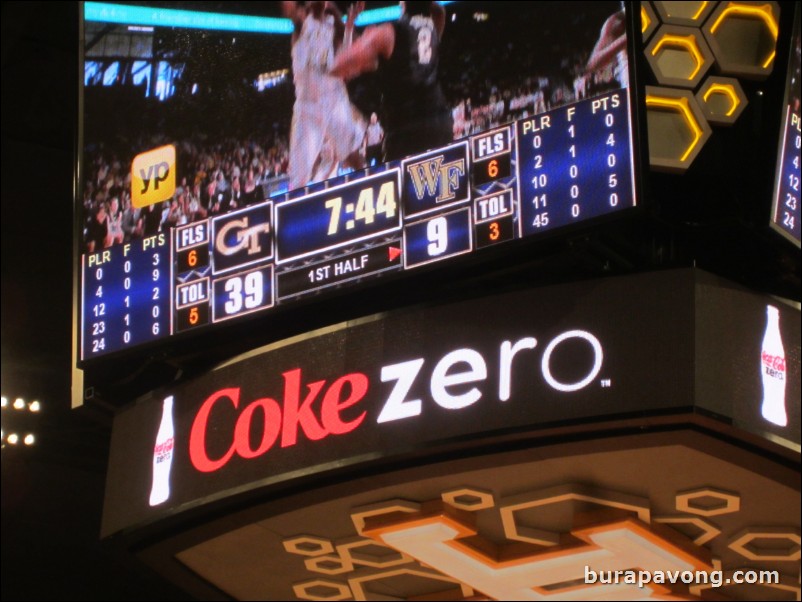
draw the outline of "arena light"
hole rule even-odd
[[[32,414],[38,414],[43,409],[40,400],[27,401],[22,397],[11,398],[7,396],[2,396],[2,429],[0,429],[0,447],[6,450],[9,446],[14,447],[24,446],[29,447],[35,445],[37,438],[35,433],[31,431],[36,419],[27,415]]]

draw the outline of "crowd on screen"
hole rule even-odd
[[[85,151],[84,162],[85,173],[83,202],[85,219],[84,232],[86,251],[92,252],[118,244],[164,232],[174,227],[226,212],[264,200],[268,186],[286,175],[288,167],[288,143],[285,137],[275,135],[262,142],[254,140],[228,140],[214,144],[186,141],[179,143],[176,150],[178,160],[176,190],[171,200],[141,208],[133,207],[131,200],[131,179],[130,166],[134,156],[125,156],[102,147],[89,148]],[[142,140],[134,146],[140,149],[151,149],[168,142],[162,140]]]
[[[266,133],[240,137],[233,131],[222,141],[187,133],[177,145],[177,189],[171,200],[141,209],[132,206],[130,165],[136,153],[171,142],[166,139],[139,139],[128,131],[124,150],[89,144],[84,157],[84,232],[85,250],[91,252],[168,230],[176,226],[234,210],[265,199],[277,181],[286,180],[289,160],[289,118],[287,114],[286,130],[275,125]],[[447,26],[445,36],[457,35],[451,47],[457,50],[442,57],[442,72],[444,92],[451,102],[454,140],[521,118],[537,114],[618,87],[613,64],[609,64],[591,73],[586,72],[589,49],[581,51],[562,47],[558,50],[564,58],[546,73],[537,65],[538,40],[526,35],[506,44],[483,44],[476,35],[487,36],[488,30],[468,27],[458,33]]]

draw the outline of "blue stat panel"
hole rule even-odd
[[[788,105],[786,118],[784,123],[778,168],[772,226],[799,246],[801,241],[802,224],[800,205],[801,196],[800,192],[802,176],[800,168],[800,147],[802,147],[802,136],[800,115],[798,111],[794,114],[792,106]]]
[[[353,287],[366,280],[442,262],[511,240],[531,237],[636,206],[632,117],[628,89],[619,89],[491,129],[436,150],[313,186],[307,194],[290,194],[177,227],[150,238],[83,256],[83,277],[81,358],[88,360],[176,334],[207,328],[217,323],[253,315],[337,287]]]

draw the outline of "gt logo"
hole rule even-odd
[[[363,534],[400,552],[496,600],[543,600],[574,599],[591,600],[628,599],[653,600],[688,599],[684,596],[676,597],[665,581],[656,579],[642,584],[630,579],[612,583],[608,580],[587,579],[588,568],[623,574],[633,567],[659,574],[697,574],[712,572],[712,566],[695,554],[660,536],[645,524],[633,518],[571,531],[578,544],[523,553],[495,546],[490,542],[462,542],[464,538],[476,539],[476,530],[470,526],[469,518],[445,506],[429,512],[407,513],[367,518]],[[667,581],[676,585],[676,579]]]
[[[249,221],[247,215],[241,219],[233,220],[224,225],[219,231],[216,238],[215,245],[217,251],[226,256],[231,256],[247,248],[247,255],[253,255],[259,253],[262,249],[259,239],[259,233],[270,234],[270,223],[265,223],[259,224],[249,227]],[[228,244],[227,239],[232,231],[235,237],[236,243],[232,245]]]
[[[212,218],[210,238],[213,242],[213,272],[217,274],[244,267],[264,261],[272,257],[273,253],[272,222],[272,203],[269,202],[263,205],[256,205]]]

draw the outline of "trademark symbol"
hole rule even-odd
[[[601,387],[603,388],[607,388],[611,387],[611,380],[609,379],[601,379],[600,382]]]

